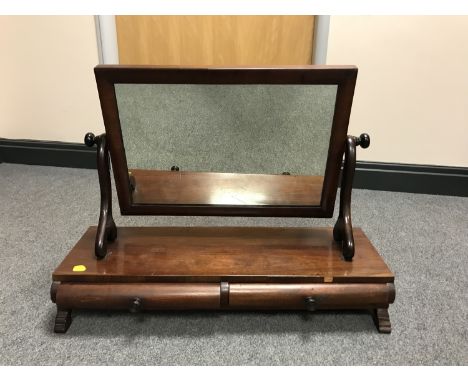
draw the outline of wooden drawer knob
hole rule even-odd
[[[139,297],[135,297],[137,298],[134,298],[131,304],[130,311],[130,312],[135,313],[139,312],[141,309],[142,302],[140,298]]]
[[[317,308],[316,304],[316,300],[312,297],[307,297],[306,296],[305,301],[306,310],[311,311],[315,311]]]

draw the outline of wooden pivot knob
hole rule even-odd
[[[368,148],[370,144],[370,136],[366,133],[362,133],[356,140],[356,145],[358,145],[362,147],[364,149]]]
[[[91,147],[96,143],[95,136],[94,134],[89,132],[89,133],[86,134],[84,138],[84,142],[86,146]]]

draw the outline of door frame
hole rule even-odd
[[[99,60],[99,64],[119,64],[118,44],[116,27],[115,16],[111,15],[100,15],[98,16],[94,16],[95,21],[97,45]]]

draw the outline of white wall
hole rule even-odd
[[[350,126],[350,132],[356,135],[366,131],[372,136],[370,149],[357,151],[359,160],[405,163],[468,166],[468,16],[331,16],[327,64],[355,64],[360,68]],[[86,131],[100,132],[104,131],[93,71],[93,67],[99,62],[93,16],[0,16],[0,137],[16,139],[32,139],[81,142]]]
[[[92,131],[98,133],[104,130],[93,70],[94,66],[98,64],[98,55],[94,21],[94,16],[0,16],[0,137],[15,139],[31,139],[76,142],[82,142],[85,132]]]
[[[331,16],[330,25],[327,64],[356,64],[359,71],[349,131],[355,135],[367,131],[371,137],[371,146],[366,150],[358,150],[358,159],[362,160],[422,164],[468,166],[468,16]]]

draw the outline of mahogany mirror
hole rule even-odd
[[[367,148],[371,142],[368,135],[350,136],[347,131],[357,71],[356,67],[305,66],[301,67],[251,68],[150,67],[97,66],[95,70],[106,132],[97,136],[92,133],[85,134],[85,144],[90,147],[96,145],[101,201],[98,227],[90,227],[53,275],[51,298],[58,307],[54,331],[65,332],[70,326],[72,309],[127,309],[135,313],[144,310],[215,310],[282,309],[286,310],[371,309],[380,331],[389,333],[391,328],[387,308],[395,299],[394,277],[361,229],[356,230],[357,241],[355,246],[351,215],[351,198],[357,147]],[[188,215],[332,217],[342,164],[339,214],[334,227],[117,227],[112,215],[111,161],[122,215]]]
[[[95,71],[121,213],[125,215],[192,215],[332,217],[357,73],[356,67],[309,66],[270,68],[158,67],[97,66]]]

